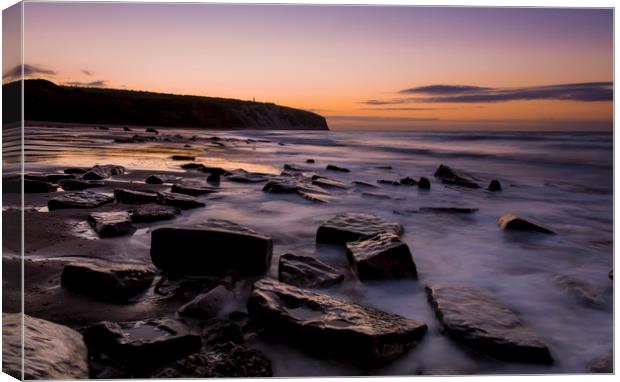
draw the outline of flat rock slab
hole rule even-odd
[[[175,184],[171,188],[171,192],[176,193],[184,194],[192,196],[198,196],[210,193],[216,192],[217,188],[210,186],[206,182],[197,180],[184,180],[180,182]]]
[[[517,315],[500,302],[491,291],[482,288],[469,286],[455,286],[438,284],[426,288],[429,300],[442,324],[445,331],[449,336],[456,340],[464,343],[476,350],[502,360],[522,362],[543,363],[551,363],[552,359],[549,350],[537,334],[523,324]]]
[[[240,169],[230,171],[226,176],[226,179],[230,181],[242,183],[260,183],[265,182],[269,180],[269,178],[266,174],[249,172],[245,170]]]
[[[190,354],[200,351],[202,345],[200,336],[189,333],[185,327],[177,321],[169,319],[153,319],[153,320],[130,322],[102,322],[89,327],[84,332],[84,338],[90,350],[103,353],[130,370],[138,371],[153,370]]]
[[[136,227],[132,223],[129,213],[123,211],[119,212],[94,212],[89,214],[88,219],[89,223],[101,238],[106,238],[131,235],[136,231]]]
[[[330,178],[318,176],[314,176],[312,184],[320,187],[329,188],[333,188],[346,189],[350,186],[343,181],[339,179]]]
[[[364,365],[386,363],[400,356],[412,348],[416,342],[420,340],[427,331],[427,326],[422,322],[344,301],[336,299],[328,295],[306,290],[270,279],[263,279],[256,282],[248,302],[248,311],[253,322],[266,330],[269,335],[305,349],[319,356],[340,358]]]
[[[503,230],[528,231],[532,231],[544,233],[549,234],[555,234],[555,232],[539,223],[533,220],[525,218],[511,214],[506,214],[499,218],[498,222],[498,226]]]
[[[87,180],[99,180],[106,179],[112,176],[117,175],[121,175],[125,173],[125,169],[123,166],[113,165],[96,165],[90,169],[82,175],[82,179]]]
[[[192,275],[223,275],[230,271],[236,271],[249,275],[261,275],[268,269],[271,260],[273,244],[271,238],[260,234],[249,228],[224,220],[213,219],[188,227],[167,227],[154,230],[151,235],[151,258],[154,265],[161,269],[175,274]]]
[[[298,194],[303,198],[310,201],[315,202],[326,203],[335,200],[335,198],[326,194],[302,190],[298,190]]]
[[[442,180],[442,183],[447,184],[470,188],[480,188],[473,177],[463,171],[454,169],[442,164],[438,168],[434,174],[434,176]]]
[[[52,183],[40,180],[36,180],[24,179],[24,193],[43,193],[54,192],[58,189],[57,185]]]
[[[48,202],[48,210],[65,209],[90,209],[99,207],[103,205],[114,201],[114,197],[98,193],[86,191],[76,191],[72,192],[66,192],[52,198]]]
[[[153,192],[145,192],[119,188],[114,190],[115,199],[117,203],[130,204],[140,204],[153,203],[157,202],[157,193]]]
[[[84,262],[76,262],[65,265],[61,274],[61,286],[76,292],[91,296],[104,301],[125,301],[149,288],[154,278],[154,272],[150,268],[135,264],[119,264],[115,263],[103,264]]]
[[[30,180],[35,180],[54,183],[62,180],[71,179],[75,179],[75,175],[71,174],[55,173],[50,174],[25,174],[23,179]]]
[[[22,364],[24,373],[23,378],[27,380],[54,380],[89,379],[88,352],[81,334],[71,328],[27,315],[23,315],[24,326],[22,323],[22,313],[2,313],[3,339],[2,343],[3,353],[3,372],[20,379],[22,378]],[[25,352],[21,353],[23,344]],[[22,338],[22,329],[24,334]]]
[[[62,180],[57,183],[65,190],[68,191],[79,191],[91,188],[101,187],[105,185],[104,181],[91,180],[93,181],[78,179],[69,179],[65,180]]]
[[[234,292],[222,285],[219,285],[197,296],[178,310],[179,315],[184,316],[189,316],[201,318],[208,318],[215,317],[220,313],[227,303],[234,300],[235,296]]]
[[[285,253],[279,257],[278,276],[280,281],[303,288],[320,288],[327,287],[341,283],[344,279],[344,275],[334,268],[313,257],[296,255],[289,253]]]
[[[384,232],[390,232],[399,235],[405,231],[403,227],[400,223],[385,220],[372,214],[364,213],[343,213],[330,218],[319,226],[316,236],[316,241],[320,243],[343,244],[348,242],[357,240],[365,236],[374,235]]]
[[[178,178],[177,177],[173,175],[161,174],[155,174],[150,176],[145,179],[145,183],[150,184],[158,184],[169,183],[174,181]]]
[[[184,210],[189,209],[204,207],[206,204],[202,202],[191,196],[183,194],[168,192],[158,192],[157,195],[157,202],[164,205],[176,207]]]
[[[195,160],[195,158],[194,156],[184,155],[174,155],[170,158],[173,160],[184,161],[188,160],[191,161]]]
[[[349,172],[351,171],[347,168],[341,167],[334,165],[329,164],[326,166],[326,170],[330,171],[341,172]]]
[[[352,182],[354,185],[364,187],[373,188],[377,188],[379,187],[374,184],[373,184],[363,181],[356,180]]]
[[[130,211],[130,216],[132,221],[136,223],[147,223],[173,219],[181,212],[176,207],[156,204],[143,204],[133,207]]]
[[[417,278],[417,270],[410,251],[408,245],[400,240],[396,234],[387,232],[347,243],[346,248],[347,256],[354,272],[361,281],[389,279]]]

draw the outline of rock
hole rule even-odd
[[[136,134],[131,138],[131,141],[134,143],[140,143],[156,141],[158,140],[157,137],[153,136],[148,136]]]
[[[68,327],[19,313],[2,313],[2,335],[3,360],[2,371],[18,379],[22,379],[22,366],[24,380],[60,380],[89,379],[88,352],[80,333]]]
[[[66,180],[62,180],[58,182],[63,189],[67,191],[80,191],[86,189],[100,187],[104,186],[106,184],[102,181],[94,181],[96,180],[91,181],[79,179],[68,179]]]
[[[427,213],[425,212],[434,213],[438,213],[459,214],[471,214],[477,212],[479,208],[459,207],[420,207],[418,211],[422,213]]]
[[[612,281],[613,279],[613,269],[609,272],[608,276]]]
[[[90,326],[84,330],[84,338],[90,350],[101,352],[128,369],[139,372],[151,370],[201,350],[201,340],[198,335],[190,334],[184,326],[177,321],[169,319],[151,319],[151,320],[132,322],[103,322]]]
[[[293,179],[288,179],[282,178],[278,179],[272,180],[266,183],[262,190],[263,192],[274,193],[296,193],[300,187],[298,182]]]
[[[390,232],[398,235],[402,234],[404,230],[402,225],[397,222],[387,221],[372,214],[364,213],[343,213],[330,218],[319,226],[316,236],[316,241],[320,243],[342,244],[359,239],[365,236],[374,235],[384,232]]]
[[[109,130],[109,127],[105,126],[99,126],[98,129],[103,130]]]
[[[378,182],[376,183],[390,185],[394,186],[398,186],[402,184],[401,183],[397,181],[393,180],[389,180],[381,179],[376,181]]]
[[[489,191],[496,192],[502,191],[502,188],[500,182],[497,180],[492,180],[489,184],[488,189]]]
[[[258,350],[248,348],[242,345],[229,344],[222,346],[218,346],[208,351],[193,354],[168,366],[154,374],[153,378],[217,378],[272,377],[271,363],[265,355]]]
[[[147,192],[124,189],[119,189],[114,190],[115,199],[117,203],[130,204],[139,204],[156,203],[158,199],[157,193],[153,192]]]
[[[512,214],[506,214],[499,218],[498,223],[499,227],[504,230],[530,231],[534,231],[549,234],[556,234],[553,231],[530,219],[523,218]]]
[[[172,175],[162,174],[155,174],[146,178],[145,183],[150,184],[159,184],[168,183],[172,182],[176,180],[176,176]]]
[[[414,179],[410,177],[406,177],[401,179],[400,180],[400,184],[405,185],[409,185],[414,186],[412,185],[417,185],[418,182]]]
[[[608,354],[597,359],[591,362],[588,368],[588,372],[593,373],[613,373],[613,349],[608,352]]]
[[[86,173],[89,169],[90,168],[78,167],[72,167],[64,170],[64,173],[69,174],[82,174]]]
[[[212,173],[207,177],[207,181],[208,183],[219,184],[221,179],[221,174],[219,173]]]
[[[152,133],[159,134],[158,130],[157,130],[154,128],[146,128],[145,131],[148,132]]]
[[[551,281],[559,286],[579,301],[588,306],[593,307],[602,307],[603,303],[600,297],[591,285],[575,277],[564,275],[556,275],[551,278]]]
[[[52,192],[56,191],[58,187],[54,184],[47,182],[43,181],[35,180],[24,179],[24,193],[45,193]]]
[[[235,296],[234,292],[228,289],[223,285],[219,285],[197,296],[178,310],[179,315],[184,316],[189,316],[201,318],[217,317],[227,303],[234,300]]]
[[[291,164],[284,164],[283,169],[288,171],[297,172],[308,172],[313,171],[313,169],[299,166]]]
[[[131,298],[149,288],[154,278],[154,272],[147,267],[135,264],[122,264],[114,263],[102,264],[83,262],[74,262],[64,266],[61,276],[61,286],[76,292],[88,295],[104,301],[123,302]]]
[[[346,250],[348,259],[355,273],[361,281],[389,279],[417,278],[417,270],[410,251],[408,245],[400,240],[396,234],[392,233],[380,233],[370,237],[366,237],[356,241],[346,243]]]
[[[180,212],[177,208],[170,206],[154,204],[141,204],[143,205],[138,205],[132,208],[130,212],[131,220],[137,223],[147,223],[165,220],[170,220],[175,218]]]
[[[224,220],[213,219],[185,228],[177,228],[167,227],[154,230],[151,236],[151,258],[154,265],[160,269],[176,274],[189,275],[222,275],[230,271],[237,271],[247,275],[261,275],[268,269],[271,260],[273,244],[271,238],[261,235],[249,228]]]
[[[195,156],[183,155],[174,155],[170,158],[173,160],[184,161],[188,160],[193,161],[195,160]]]
[[[187,195],[169,192],[157,192],[157,202],[160,204],[176,207],[182,209],[189,209],[203,207],[207,205],[191,196]]]
[[[128,127],[123,127],[123,131],[132,131],[132,129]]]
[[[224,175],[228,175],[231,173],[230,172],[220,167],[216,167],[202,166],[201,169],[202,172],[211,174],[212,175],[217,174],[221,176]]]
[[[65,209],[73,209],[77,208],[90,209],[99,207],[105,204],[113,202],[115,200],[112,196],[86,191],[76,191],[72,192],[66,192],[52,198],[48,202],[48,210]]]
[[[389,165],[383,165],[381,166],[375,166],[376,169],[391,170],[393,169],[393,167]]]
[[[446,333],[455,340],[465,343],[476,350],[502,360],[522,362],[545,363],[552,363],[552,358],[548,348],[536,334],[522,323],[516,314],[510,310],[498,300],[493,293],[486,289],[468,286],[454,286],[437,284],[427,288],[428,297]]]
[[[230,342],[237,344],[242,344],[244,341],[243,335],[240,326],[230,320],[215,318],[211,318],[205,321],[205,328],[203,331],[202,336],[207,346],[212,346],[220,344],[226,344]],[[236,314],[241,312],[232,312]]]
[[[89,223],[101,238],[118,237],[118,236],[131,235],[136,231],[136,227],[132,223],[129,213],[123,211],[121,212],[94,212],[89,214],[88,219]]]
[[[125,168],[121,166],[113,165],[96,165],[84,174],[82,175],[82,179],[87,180],[99,180],[106,179],[112,176],[117,175],[121,175],[125,173]]]
[[[24,179],[30,180],[34,180],[53,183],[60,181],[60,180],[75,179],[75,175],[71,174],[58,174],[54,173],[52,174],[28,174],[24,175]]]
[[[329,164],[326,166],[326,170],[332,171],[343,172],[350,172],[350,170],[346,168],[342,167],[340,167],[333,165]]]
[[[456,170],[442,164],[435,172],[434,176],[441,179],[443,184],[450,184],[470,188],[481,188],[474,180],[471,176],[460,171],[461,170]]]
[[[367,182],[355,180],[352,183],[358,186],[360,186],[372,188],[377,188],[379,187],[375,185]]]
[[[430,183],[429,179],[425,177],[421,177],[418,182],[418,188],[421,189],[430,189]]]
[[[362,196],[375,198],[384,199],[391,199],[393,198],[389,195],[385,193],[375,192],[362,192]]]
[[[296,255],[289,253],[285,253],[279,257],[278,275],[280,281],[303,288],[320,288],[327,287],[341,283],[344,279],[344,275],[332,267],[324,263],[313,257]]]
[[[321,193],[309,192],[300,190],[298,193],[300,196],[307,200],[314,202],[326,203],[332,201],[333,199],[332,197]]]
[[[315,160],[313,159],[308,159],[307,158],[306,163],[313,164],[315,163]]]
[[[265,182],[269,180],[265,174],[248,172],[248,171],[242,169],[239,169],[228,172],[230,173],[227,175],[227,180],[235,182],[246,183],[260,183]]]
[[[210,193],[216,192],[217,189],[207,184],[203,181],[197,180],[184,180],[171,186],[171,192],[176,193],[189,195],[194,196],[198,196]]]
[[[339,179],[329,178],[316,175],[312,177],[313,181],[312,184],[320,187],[346,189],[350,187],[343,181]]]
[[[327,295],[303,289],[270,279],[263,279],[255,282],[247,307],[252,322],[265,330],[267,334],[305,349],[319,356],[341,358],[365,365],[383,364],[396,358],[408,351],[427,332],[427,326],[421,322],[337,299]]]
[[[203,169],[205,166],[203,164],[199,163],[186,163],[182,165],[181,164],[181,168],[186,169]]]

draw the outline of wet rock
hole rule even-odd
[[[121,212],[94,212],[88,215],[88,221],[89,223],[101,238],[115,237],[133,234],[136,230],[136,228],[132,223],[129,214],[123,211]]]
[[[430,189],[431,186],[430,183],[429,179],[425,177],[421,177],[418,182],[418,188],[421,189]]]
[[[172,182],[176,180],[176,176],[172,175],[162,174],[155,174],[146,178],[145,183],[150,184],[159,184],[168,183]]]
[[[147,223],[165,220],[169,220],[173,219],[180,213],[179,209],[172,206],[161,205],[155,204],[142,204],[132,208],[130,212],[131,220],[137,223]]]
[[[90,168],[78,167],[72,167],[64,170],[64,173],[78,175],[86,173],[89,169]]]
[[[313,171],[313,169],[299,166],[291,164],[284,164],[283,169],[288,171],[297,172],[306,172]]]
[[[71,179],[75,179],[75,175],[71,174],[59,174],[53,173],[55,174],[28,174],[24,175],[24,179],[29,180],[34,180],[53,183],[57,182],[61,180]]]
[[[420,207],[418,211],[422,213],[437,213],[458,214],[471,214],[477,212],[479,208],[459,207]]]
[[[296,255],[289,253],[285,253],[279,257],[278,275],[280,281],[303,288],[320,288],[327,287],[341,283],[344,279],[344,275],[332,267],[324,263],[313,257]]]
[[[359,239],[365,236],[374,235],[384,232],[390,232],[399,235],[404,231],[403,227],[400,223],[388,221],[371,214],[365,213],[344,213],[335,216],[322,223],[317,230],[316,241],[320,243],[342,244]]]
[[[315,163],[315,160],[313,159],[308,159],[307,158],[306,163],[313,164]]]
[[[486,289],[468,286],[453,286],[440,284],[427,287],[428,297],[446,333],[455,340],[465,343],[474,349],[499,359],[510,361],[541,363],[551,363],[552,359],[548,348],[534,332],[522,323],[519,317],[498,300],[493,293]]]
[[[158,140],[157,137],[153,136],[149,136],[136,134],[131,138],[131,142],[136,143],[140,143],[157,141]]]
[[[84,174],[82,175],[82,179],[87,180],[101,180],[106,179],[112,176],[124,174],[125,168],[121,166],[113,165],[96,165]]]
[[[393,168],[392,166],[386,165],[384,166],[375,166],[376,169],[388,170],[392,170]]]
[[[52,198],[48,202],[48,210],[65,209],[87,209],[96,208],[108,203],[115,201],[112,196],[86,191],[76,191],[72,192],[66,192]]]
[[[418,181],[410,177],[406,177],[401,179],[400,180],[400,184],[405,185],[410,185],[412,186],[417,185]]]
[[[348,185],[343,181],[339,179],[329,178],[316,175],[311,178],[313,179],[312,184],[320,187],[345,189],[349,188],[349,185]]]
[[[184,161],[188,160],[192,161],[195,160],[195,156],[183,155],[174,155],[170,158],[173,160]]]
[[[489,183],[488,190],[494,192],[502,191],[502,188],[500,182],[497,180],[493,180]]]
[[[421,322],[337,299],[327,295],[314,292],[269,279],[262,279],[255,283],[247,305],[252,322],[265,330],[267,334],[305,349],[319,356],[341,358],[365,365],[386,363],[407,352],[426,332],[427,326]]]
[[[298,194],[305,199],[314,202],[327,203],[334,200],[334,198],[328,195],[321,193],[303,191],[299,190]]]
[[[198,200],[191,196],[177,193],[167,192],[157,192],[157,202],[160,204],[176,207],[184,210],[189,209],[202,207],[206,204]]]
[[[607,355],[601,357],[591,362],[588,368],[588,372],[593,373],[613,373],[613,350],[610,350]]]
[[[241,328],[238,324],[226,319],[212,318],[205,321],[205,327],[202,333],[203,340],[205,341],[207,346],[212,346],[220,344],[226,344],[230,342],[237,344],[242,344],[244,340]],[[241,312],[232,312],[236,314]]]
[[[471,176],[459,170],[456,170],[442,164],[438,168],[435,173],[434,176],[442,180],[442,183],[447,184],[455,185],[470,188],[480,188],[480,187]]]
[[[145,131],[148,132],[152,133],[159,134],[159,131],[154,128],[146,128]]]
[[[94,297],[101,300],[108,301],[121,302],[125,301],[149,288],[154,278],[154,272],[147,267],[135,264],[123,264],[113,263],[103,264],[83,262],[76,262],[65,265],[62,271],[61,278],[61,286],[76,292]]]
[[[609,275],[608,273],[608,277],[612,280],[613,280],[613,270],[610,270]]]
[[[109,130],[109,127],[105,126],[99,126],[98,129],[103,130]]]
[[[385,193],[375,192],[362,192],[362,196],[374,198],[383,199],[391,199],[393,198],[389,195]]]
[[[228,302],[234,301],[235,297],[234,292],[230,290],[223,285],[219,285],[197,296],[178,310],[179,315],[184,316],[189,316],[203,318],[217,317]]]
[[[367,182],[355,180],[352,183],[358,186],[360,186],[372,188],[377,188],[379,187],[375,185]]]
[[[220,167],[201,166],[201,170],[202,172],[211,174],[212,175],[216,174],[221,176],[230,174],[230,172]]]
[[[219,173],[211,173],[207,178],[207,182],[210,183],[215,184],[219,184],[221,179],[221,174]]]
[[[356,241],[346,243],[346,250],[348,259],[355,273],[361,281],[388,279],[417,278],[417,270],[410,251],[408,245],[400,240],[396,234],[392,233],[380,233],[370,237],[366,237]]]
[[[398,186],[402,184],[401,183],[397,181],[393,180],[389,180],[381,179],[376,181],[378,182],[376,183],[390,185],[394,186]]]
[[[193,354],[168,366],[154,374],[152,377],[157,378],[219,378],[268,377],[272,376],[271,362],[263,353],[258,350],[248,348],[242,345],[230,344],[215,347],[208,351]]]
[[[235,182],[244,183],[260,183],[268,181],[269,179],[266,174],[257,173],[249,172],[245,170],[240,169],[230,171],[226,178],[227,180]]]
[[[117,203],[130,204],[141,204],[154,203],[158,201],[157,193],[153,192],[147,192],[124,189],[119,189],[114,190],[115,199]]]
[[[54,184],[47,182],[43,181],[35,180],[24,179],[24,193],[44,193],[53,192],[57,190],[58,186]]]
[[[556,275],[551,278],[551,281],[562,288],[579,301],[588,306],[593,307],[602,307],[603,303],[600,297],[591,285],[575,277],[566,275]]]
[[[186,169],[203,169],[205,166],[203,164],[199,163],[186,163],[181,165],[181,168]]]
[[[67,191],[79,191],[91,188],[101,187],[106,184],[102,181],[91,181],[79,179],[68,179],[66,180],[62,180],[58,182],[63,189]]]
[[[18,379],[22,379],[22,366],[23,368],[23,378],[27,380],[54,380],[89,379],[88,352],[80,333],[68,327],[19,313],[2,313],[2,320],[3,337],[2,338],[3,359],[2,371]]]
[[[132,131],[132,129],[128,127],[123,127],[123,131]]]
[[[198,196],[210,193],[216,192],[217,189],[207,184],[203,181],[199,180],[195,180],[184,180],[178,183],[174,184],[171,188],[171,192],[175,193],[184,194],[192,196]]]
[[[531,231],[534,231],[549,234],[554,234],[555,232],[532,220],[521,217],[511,214],[506,214],[499,218],[498,222],[498,226],[503,230]]]
[[[350,170],[346,168],[342,167],[340,167],[333,165],[329,164],[326,166],[326,170],[340,172],[350,172]]]
[[[296,193],[300,186],[296,180],[292,179],[281,178],[279,179],[275,179],[270,181],[266,183],[262,190],[263,192],[274,193]]]
[[[189,275],[222,275],[230,271],[237,271],[243,274],[252,275],[261,275],[268,269],[271,260],[273,244],[271,238],[262,235],[251,229],[225,220],[213,219],[185,228],[177,228],[167,227],[154,230],[151,236],[151,258],[154,265],[160,269],[176,274]]]
[[[199,336],[189,333],[183,325],[176,321],[169,319],[152,319],[152,320],[132,322],[103,322],[91,326],[84,330],[84,338],[90,350],[103,353],[126,368],[138,372],[154,369],[201,350],[201,340]]]

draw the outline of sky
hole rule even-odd
[[[77,3],[48,3],[26,2],[24,8],[24,70],[29,77],[46,78],[56,83],[223,97],[270,102],[312,111],[325,116],[331,129],[496,130],[612,130],[613,46],[613,13],[611,9],[492,8],[260,5]],[[11,80],[11,67],[4,62],[3,81]]]

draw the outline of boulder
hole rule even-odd
[[[430,183],[429,179],[425,177],[421,177],[418,182],[418,188],[421,189],[430,189]]]
[[[521,322],[519,317],[498,300],[492,292],[483,288],[469,286],[437,284],[427,287],[428,298],[442,324],[444,331],[452,338],[457,341],[462,342],[476,350],[502,360],[522,362],[543,363],[547,364],[552,362],[552,358],[548,348],[542,341],[539,336]]]
[[[170,183],[176,180],[176,176],[172,175],[164,174],[155,174],[146,178],[145,183],[150,184],[157,184]]]
[[[76,191],[72,192],[66,192],[52,198],[48,202],[48,210],[65,209],[90,209],[99,207],[105,204],[113,202],[115,200],[112,196],[86,191]]]
[[[218,189],[213,187],[200,180],[184,180],[180,182],[175,184],[171,188],[171,192],[193,196],[198,196],[210,193],[216,192]]]
[[[79,261],[65,265],[62,271],[61,278],[61,286],[76,292],[94,297],[100,300],[116,302],[123,302],[140,293],[149,288],[154,278],[154,273],[150,268],[135,264],[126,264],[112,263],[102,264],[90,262],[83,262]]]
[[[138,223],[147,223],[165,220],[170,220],[175,218],[180,212],[176,207],[154,204],[144,204],[140,205],[137,205],[130,210],[131,221]]]
[[[2,371],[18,379],[33,380],[56,380],[89,379],[88,352],[81,334],[71,328],[44,320],[19,313],[2,313],[2,325],[3,333],[2,340],[3,358]]]
[[[125,168],[121,166],[115,165],[96,165],[89,170],[84,174],[82,175],[82,179],[87,180],[99,180],[106,179],[112,176],[117,175],[121,175],[125,173]]]
[[[130,204],[139,204],[154,203],[158,201],[157,193],[153,192],[135,191],[137,190],[121,189],[114,189],[114,195],[117,203]]]
[[[227,319],[211,318],[204,321],[204,328],[202,334],[203,340],[207,346],[212,346],[220,344],[226,344],[230,342],[237,344],[242,344],[244,340],[243,334],[240,326],[232,321]],[[240,321],[247,320],[247,313]],[[235,311],[233,316],[242,312]]]
[[[106,184],[102,181],[98,181],[94,180],[91,181],[79,179],[68,179],[66,180],[62,180],[58,182],[61,187],[66,191],[79,191],[91,188],[101,187]]]
[[[506,214],[499,218],[498,222],[498,226],[503,230],[529,231],[533,231],[538,232],[549,234],[555,234],[555,232],[545,227],[539,223],[533,220],[521,217],[511,214]]]
[[[493,180],[489,183],[488,190],[492,192],[497,192],[502,191],[502,188],[500,182],[497,180]]]
[[[247,275],[261,275],[268,269],[271,260],[273,244],[271,238],[260,234],[249,228],[224,220],[213,219],[187,227],[167,227],[154,230],[151,235],[151,258],[154,265],[160,269],[176,274],[191,275],[223,275],[230,271],[237,271]]]
[[[227,176],[227,180],[235,182],[244,183],[260,183],[268,181],[269,179],[266,174],[257,173],[249,172],[245,170],[241,169],[237,169],[229,172]]]
[[[406,177],[401,179],[400,180],[400,184],[405,185],[410,185],[412,186],[417,185],[418,181],[410,177]]]
[[[80,167],[73,167],[69,168],[66,168],[63,172],[67,174],[74,174],[80,175],[86,173],[89,169],[90,168]]]
[[[195,156],[185,155],[174,155],[170,158],[173,160],[181,161],[185,161],[190,160],[188,161],[193,161],[195,160]]]
[[[449,167],[442,164],[438,168],[435,173],[434,176],[442,180],[442,183],[447,184],[455,185],[463,187],[472,188],[480,188],[480,187],[471,176],[459,170],[453,169]]]
[[[203,207],[207,204],[202,202],[191,196],[187,195],[169,192],[157,192],[157,202],[160,204],[179,208],[184,210],[189,209]]]
[[[219,184],[221,179],[221,174],[216,172],[214,173],[212,173],[207,177],[207,181],[208,183]]]
[[[426,333],[427,327],[424,323],[357,304],[336,299],[328,295],[306,290],[270,279],[262,279],[255,283],[247,305],[249,315],[254,324],[263,328],[266,334],[307,350],[316,355],[332,358],[340,358],[364,365],[382,364],[393,360],[411,349]]]
[[[584,281],[572,276],[566,275],[556,275],[551,278],[552,282],[563,289],[577,300],[587,306],[598,308],[603,306],[603,301],[592,285],[589,284]]]
[[[90,326],[84,330],[84,338],[90,350],[103,353],[124,367],[135,372],[142,373],[148,370],[152,370],[196,352],[200,351],[202,345],[200,336],[190,333],[180,322],[170,319],[151,319],[151,320],[132,322],[103,322]]]
[[[38,180],[34,180],[24,179],[24,193],[45,193],[57,191],[58,186],[52,183],[44,181]]]
[[[119,212],[94,212],[89,214],[88,219],[89,223],[101,238],[115,237],[133,234],[136,230],[136,228],[132,223],[129,213],[123,211]]]
[[[296,255],[289,253],[285,253],[279,257],[278,275],[280,281],[303,288],[320,288],[327,287],[341,283],[344,279],[344,275],[332,267],[324,263],[313,257]]]
[[[361,281],[388,279],[417,278],[417,270],[410,251],[408,245],[400,240],[396,234],[388,232],[383,232],[370,237],[366,237],[356,241],[346,243],[346,250],[348,259],[355,273]]]
[[[340,167],[330,164],[329,163],[326,167],[326,170],[340,172],[350,172],[350,170],[346,168],[342,167]]]
[[[209,318],[218,316],[228,302],[234,301],[235,297],[234,292],[230,290],[223,285],[219,285],[197,296],[192,300],[179,308],[178,313],[182,316],[189,316],[201,318]]]
[[[359,239],[365,236],[374,235],[384,232],[390,232],[398,235],[402,234],[404,230],[402,225],[397,222],[388,221],[368,213],[342,213],[331,218],[322,223],[317,230],[316,241],[320,243],[342,244]]]

